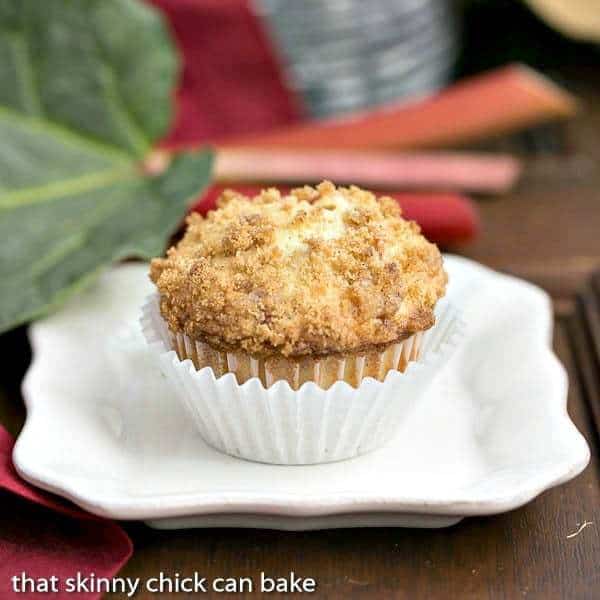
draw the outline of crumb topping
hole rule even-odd
[[[170,328],[223,350],[241,350],[256,356],[279,354],[293,356],[353,353],[394,342],[431,327],[435,321],[433,310],[436,301],[444,294],[447,278],[438,249],[421,235],[417,224],[403,219],[396,201],[388,197],[377,198],[371,193],[355,187],[337,189],[331,182],[323,182],[315,188],[304,186],[283,197],[277,189],[267,189],[253,199],[232,191],[226,191],[218,201],[217,208],[206,215],[192,214],[187,219],[187,231],[177,246],[169,249],[166,258],[153,259],[149,275],[159,290],[161,311]]]

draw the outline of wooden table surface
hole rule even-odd
[[[595,598],[600,597],[600,488],[598,452],[600,407],[599,346],[594,346],[600,339],[600,278],[596,282],[596,301],[588,282],[586,294],[577,295],[600,264],[600,159],[600,111],[593,109],[597,94],[587,89],[583,114],[566,129],[566,153],[528,160],[524,181],[510,195],[480,201],[484,233],[479,240],[459,252],[495,268],[527,278],[547,289],[555,300],[555,351],[570,373],[569,413],[593,450],[591,465],[576,480],[544,493],[524,507],[502,515],[467,519],[446,530],[410,530],[389,528],[299,532],[229,529],[155,531],[135,523],[124,524],[135,543],[135,553],[121,575],[151,577],[162,571],[168,574],[200,572],[205,576],[257,576],[261,570],[278,577],[291,572],[318,580],[317,597],[334,598]],[[25,418],[17,387],[29,359],[23,328],[0,338],[0,350],[10,349],[10,364],[4,368],[0,388],[0,421],[16,434]],[[0,507],[10,511],[14,502],[0,494]],[[576,536],[569,537],[583,521],[593,522]]]

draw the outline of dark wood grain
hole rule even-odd
[[[480,202],[479,206],[482,217],[482,235],[477,241],[459,252],[492,267],[530,280],[545,288],[556,298],[568,298],[573,296],[596,269],[600,266],[600,179],[593,176],[584,184],[568,185],[558,184],[553,180],[524,186],[504,198]]]
[[[571,300],[594,271],[600,267],[600,90],[597,77],[582,72],[565,75],[570,88],[580,94],[581,113],[564,128],[566,150],[559,154],[542,154],[524,158],[524,177],[520,185],[508,195],[489,200],[482,200],[479,204],[482,220],[482,236],[467,248],[457,248],[458,252],[497,269],[528,279],[543,287],[557,300]]]
[[[600,441],[600,284],[600,272],[596,272],[577,295],[573,312],[568,321],[568,329],[577,367],[577,374],[591,415],[593,427]]]

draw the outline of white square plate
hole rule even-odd
[[[13,455],[17,470],[27,481],[66,497],[91,512],[116,519],[143,519],[158,527],[237,526],[300,529],[361,526],[407,526],[434,527],[450,525],[465,516],[497,513],[520,506],[546,489],[575,477],[589,461],[589,448],[566,413],[567,380],[565,371],[550,349],[552,322],[551,304],[546,294],[531,284],[494,272],[462,257],[445,256],[450,282],[447,297],[462,310],[468,328],[461,346],[431,386],[426,399],[415,408],[393,441],[385,448],[348,461],[313,466],[278,466],[248,462],[216,452],[202,441],[169,390],[153,356],[149,354],[139,328],[140,307],[152,287],[147,277],[147,264],[127,264],[108,271],[93,285],[51,316],[34,324],[29,331],[35,356],[23,386],[28,415]]]

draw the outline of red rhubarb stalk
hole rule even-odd
[[[498,193],[506,191],[515,183],[520,171],[518,160],[506,155],[495,155],[456,153],[398,154],[375,152],[333,151],[306,151],[238,149],[218,151],[214,174],[218,182],[260,182],[312,184],[327,179],[340,183],[352,183],[372,188],[403,189],[429,189],[460,190],[485,193]]]
[[[576,111],[576,102],[574,97],[534,70],[519,64],[502,68],[458,82],[439,93],[418,101],[399,103],[348,117],[309,123],[228,141],[227,147],[331,149],[398,148],[415,148],[448,146],[477,140],[520,129],[553,119],[569,117]]]
[[[476,205],[467,197],[459,194],[439,193],[381,193],[381,195],[389,195],[393,197],[399,202],[405,218],[416,221],[421,227],[424,235],[430,240],[446,246],[466,242],[477,236],[480,227],[479,216]],[[216,200],[226,186],[214,185],[195,203],[191,210],[204,214],[215,208]],[[259,193],[266,185],[233,185],[232,188],[251,197]],[[288,186],[277,186],[284,194],[290,190]]]

